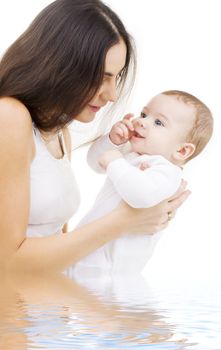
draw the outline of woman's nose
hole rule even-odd
[[[107,92],[107,97],[108,101],[113,102],[115,102],[117,99],[117,95],[116,86],[112,86],[114,87],[110,87]]]
[[[118,96],[117,97],[117,93],[116,82],[113,82],[109,84],[103,89],[102,94],[104,100],[105,98],[105,100],[110,102],[114,102],[116,101]]]

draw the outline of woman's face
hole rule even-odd
[[[104,78],[102,83],[99,89],[95,95],[89,103],[75,119],[85,123],[89,122],[93,120],[97,112],[109,102],[114,102],[117,98],[117,83],[119,75],[125,65],[127,52],[125,43],[121,38],[119,42],[109,49],[106,56],[105,63],[105,67]]]

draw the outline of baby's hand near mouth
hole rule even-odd
[[[127,114],[122,120],[114,124],[109,134],[109,137],[112,143],[116,145],[120,145],[125,143],[130,140],[134,132],[134,128],[131,119],[133,116],[133,114]]]

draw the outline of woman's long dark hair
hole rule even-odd
[[[27,107],[37,127],[46,131],[61,127],[72,121],[92,98],[102,83],[106,54],[109,48],[118,43],[120,38],[124,39],[127,49],[126,63],[121,75],[120,85],[123,85],[128,74],[130,63],[135,59],[130,37],[120,19],[112,10],[99,0],[56,0],[40,12],[28,28],[9,48],[4,55],[0,63],[0,97],[9,96],[17,98]]]

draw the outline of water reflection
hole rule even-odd
[[[0,295],[0,349],[8,350],[33,349],[117,349],[190,349],[220,349],[218,336],[220,330],[215,331],[216,321],[208,320],[208,315],[211,310],[212,306],[206,310],[201,306],[199,313],[203,317],[194,326],[192,318],[192,308],[187,301],[191,301],[190,293],[183,307],[180,303],[180,294],[170,290],[160,289],[155,290],[148,287],[142,276],[121,277],[81,275],[71,279],[65,276],[56,276],[32,278],[21,278],[4,280],[1,286]],[[192,333],[209,331],[209,328],[213,329],[214,342],[212,347],[207,347],[206,342],[199,344],[199,337],[192,337]],[[216,313],[217,323],[221,307],[212,310]],[[197,308],[194,309],[196,317]],[[209,312],[203,316],[203,312]],[[203,323],[203,319],[208,322]]]

